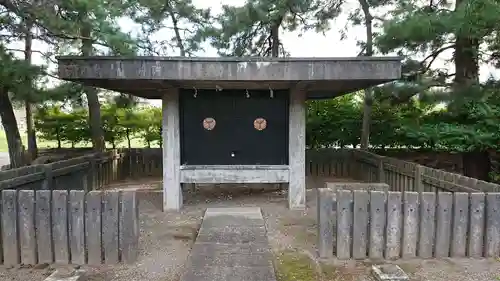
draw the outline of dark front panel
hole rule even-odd
[[[198,90],[195,97],[193,89],[188,89],[180,91],[180,121],[181,143],[181,163],[187,165],[288,165],[288,91],[274,91],[271,97],[270,91],[248,91],[248,96],[245,90]],[[254,126],[254,121],[259,118],[265,119],[266,128],[258,131]],[[204,128],[203,121],[207,118],[214,118],[215,126],[210,130]],[[259,123],[261,129],[263,123]]]

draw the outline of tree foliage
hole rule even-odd
[[[138,139],[149,147],[156,145],[161,145],[161,109],[154,107],[138,107],[133,110],[118,107],[114,104],[104,104],[102,110],[103,128],[105,140],[109,147],[114,148],[128,139],[128,146],[131,147],[131,140]],[[57,105],[53,106],[45,106],[38,109],[35,115],[35,124],[37,132],[39,138],[47,141],[54,142],[60,149],[63,145],[80,146],[85,146],[92,141],[88,123],[88,111],[84,107],[67,110]]]
[[[277,1],[263,0],[248,1],[242,6],[234,6],[224,5],[222,13],[217,16],[217,25],[207,28],[205,35],[221,56],[271,56],[275,57],[288,55],[285,47],[279,39],[279,33],[285,31],[302,31],[313,30],[317,32],[322,32],[330,29],[330,22],[340,14],[342,1],[338,0],[331,1],[319,0],[306,1],[298,0],[281,0]]]

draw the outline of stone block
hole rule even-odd
[[[386,264],[382,265],[373,265],[372,268],[372,274],[376,280],[381,281],[407,281],[410,279],[409,278],[405,272],[397,265],[391,264]]]
[[[206,217],[203,219],[202,228],[217,228],[229,226],[242,226],[246,227],[259,226],[264,226],[264,222],[262,218],[258,219],[251,219],[239,216],[223,215],[215,217]]]
[[[59,269],[55,271],[44,280],[47,281],[83,281],[86,279],[84,270],[76,269],[78,270],[70,269]]]

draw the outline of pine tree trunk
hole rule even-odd
[[[101,120],[100,103],[98,98],[98,94],[96,89],[92,87],[85,87],[85,90],[87,98],[89,113],[89,122],[92,138],[93,150],[100,152],[105,150],[104,135],[103,130],[101,126]],[[92,55],[92,40],[90,39],[91,35],[91,28],[84,22],[81,32],[82,38],[90,38],[88,39],[82,39],[82,56],[88,56]]]
[[[455,74],[454,86],[457,91],[462,91],[479,82],[479,44],[480,40],[478,38],[470,37],[470,34],[455,34],[456,39],[455,44],[454,60],[456,73]],[[488,180],[491,165],[487,151],[473,151],[464,154],[464,175],[466,176],[483,180]],[[456,0],[456,8],[460,5],[467,5],[467,0]]]
[[[33,111],[33,106],[31,102],[30,95],[31,97],[31,91],[27,96],[25,103],[26,126],[27,132],[27,140],[29,160],[31,161],[37,158],[38,151],[37,146],[36,133],[34,128]],[[31,32],[32,28],[32,23],[27,23],[26,27],[27,31],[25,39],[25,60],[29,63],[31,63],[32,53],[32,36]]]
[[[169,1],[166,1],[167,9],[168,12],[172,22],[176,40],[177,44],[178,49],[179,48],[181,58],[186,56],[186,52],[184,47],[182,37],[181,37],[178,25],[178,21],[176,17],[175,18],[175,14],[168,2]]]
[[[457,89],[464,89],[478,82],[479,82],[479,65],[478,61],[479,57],[479,38],[470,37],[472,34],[459,34],[455,34],[455,47],[454,58],[456,74],[455,75],[455,85]],[[456,7],[468,4],[468,0],[456,0]]]
[[[281,20],[277,21],[276,21],[271,28],[271,39],[272,43],[271,50],[271,56],[274,57],[279,57],[279,42],[280,44],[279,37],[279,28],[281,24]]]
[[[371,116],[373,100],[372,89],[364,89],[364,99],[363,116],[361,137],[361,141],[360,145],[361,149],[368,149],[369,147],[370,128],[371,122]],[[359,0],[361,6],[364,14],[365,20],[366,41],[366,45],[365,56],[373,56],[373,40],[372,21],[372,17],[369,9],[370,9],[368,2],[365,0]]]
[[[126,128],[126,137],[129,150],[131,147],[131,143],[130,130],[129,128]]]
[[[23,147],[21,138],[13,108],[12,104],[8,95],[8,90],[4,87],[0,87],[0,116],[3,127],[6,135],[9,153],[10,161],[11,168],[16,168],[24,166],[26,164],[25,161]]]

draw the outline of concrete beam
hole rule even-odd
[[[190,58],[168,57],[138,57],[132,58],[110,57],[73,57],[59,57],[59,77],[68,80],[102,79],[192,81],[202,80],[209,81],[314,81],[337,80],[380,80],[387,81],[399,79],[401,75],[401,67],[400,58],[390,57],[377,57],[329,58]]]
[[[288,183],[289,179],[289,169],[287,165],[271,166],[249,166],[245,165],[239,166],[221,166],[217,165],[207,166],[191,166],[181,166],[180,175],[180,179],[181,183],[211,183],[215,184],[222,183]]]

